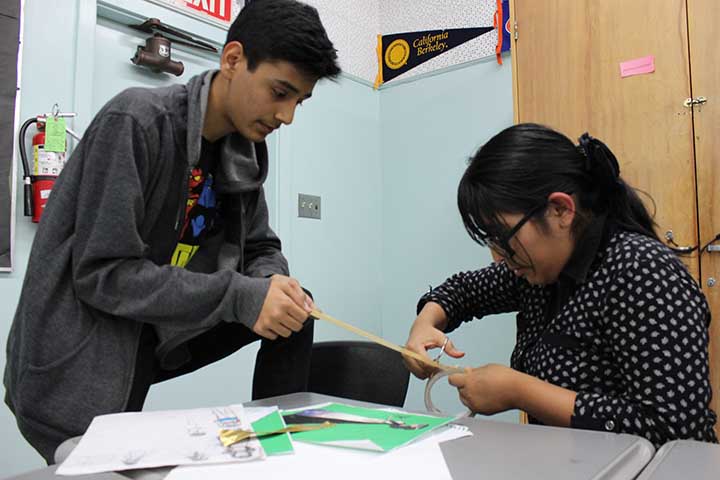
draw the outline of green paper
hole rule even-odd
[[[285,454],[294,452],[291,439],[288,433],[260,438],[259,440],[265,452],[268,456],[281,454]],[[286,425],[279,411],[276,411],[252,423],[252,429],[256,432],[272,431],[285,428]]]
[[[321,408],[329,411],[346,413],[380,419],[392,419],[408,424],[428,424],[428,426],[417,430],[400,429],[383,424],[362,424],[340,423],[326,429],[291,434],[293,440],[315,443],[322,443],[359,440],[371,440],[381,451],[388,451],[403,445],[440,427],[454,420],[454,417],[440,417],[402,412],[391,412],[378,409],[358,407],[343,404],[331,403]],[[285,415],[301,412],[307,408],[302,408],[281,412]]]
[[[65,152],[66,146],[66,123],[65,118],[59,117],[51,117],[46,118],[45,134],[46,138],[45,139],[44,150],[51,152]]]

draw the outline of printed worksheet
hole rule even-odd
[[[225,448],[220,441],[219,432],[223,429],[249,429],[251,423],[277,410],[273,407],[244,409],[242,405],[231,405],[222,407],[164,411],[123,413],[99,416],[94,419],[78,445],[56,471],[60,475],[74,475],[110,471],[182,465],[191,465],[251,461],[265,458],[265,454],[258,439],[248,439]]]

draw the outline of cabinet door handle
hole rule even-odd
[[[671,229],[665,232],[665,238],[667,242],[670,249],[678,253],[683,254],[691,253],[698,248],[694,246],[681,246],[674,242],[674,233]]]
[[[688,98],[683,102],[683,106],[687,108],[691,108],[695,105],[704,105],[708,101],[706,97],[700,96],[693,99],[694,98]]]

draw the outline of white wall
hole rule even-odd
[[[493,20],[497,5],[495,0],[305,0],[317,8],[330,37],[338,50],[341,65],[344,71],[371,84],[374,83],[378,69],[376,50],[377,36],[406,32],[493,26]],[[397,77],[395,81],[413,78],[421,75],[494,55],[497,38],[497,32],[488,32],[428,61]]]

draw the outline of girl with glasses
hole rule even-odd
[[[444,352],[456,358],[464,355],[445,336],[464,322],[496,313],[517,312],[517,343],[508,366],[490,364],[450,376],[449,382],[458,388],[460,400],[474,412],[492,414],[511,409],[527,411],[530,423],[636,434],[658,445],[680,438],[717,442],[713,428],[717,417],[709,407],[711,396],[708,360],[709,307],[699,287],[673,251],[658,240],[652,218],[633,189],[621,179],[618,160],[604,143],[584,133],[577,145],[557,131],[535,124],[522,124],[505,129],[480,148],[471,160],[458,188],[458,205],[466,230],[476,242],[491,249],[495,263],[480,270],[456,274],[421,298],[406,346],[421,355],[446,343]],[[426,378],[434,371],[406,356],[407,367],[419,378]]]

